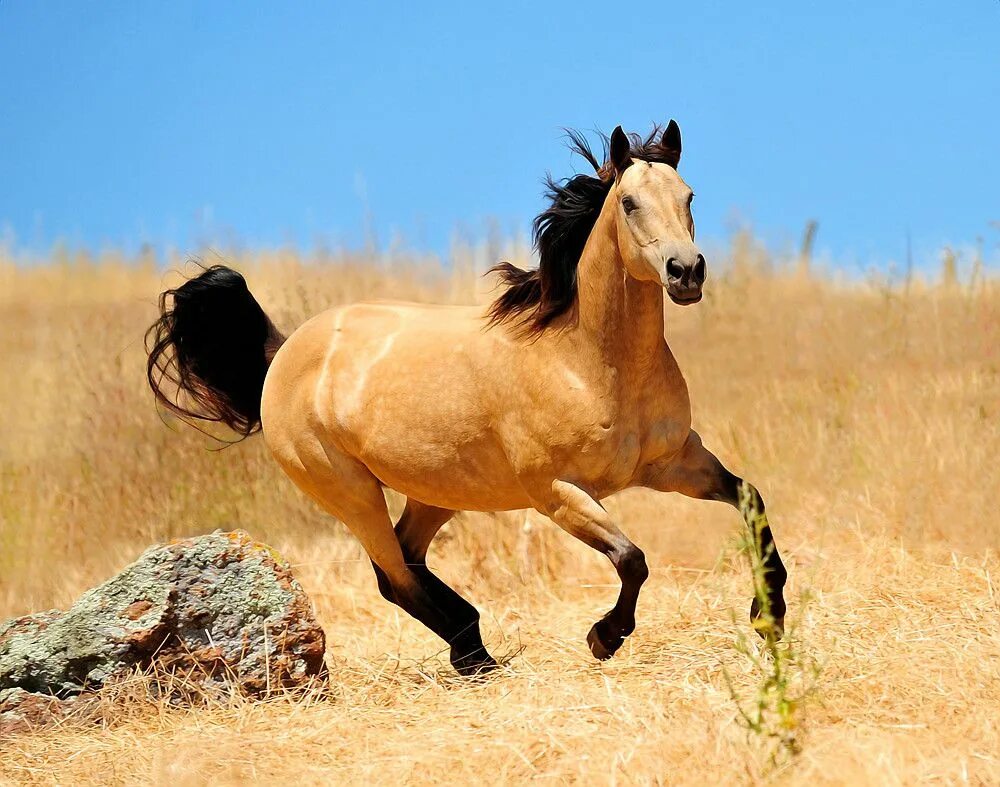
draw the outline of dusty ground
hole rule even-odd
[[[68,602],[158,540],[239,524],[292,559],[328,633],[332,686],[328,695],[250,703],[239,700],[190,711],[144,701],[138,689],[109,707],[103,723],[75,722],[0,739],[0,781],[36,783],[339,783],[577,781],[592,783],[1000,783],[1000,651],[997,548],[1000,544],[1000,290],[992,280],[942,285],[833,282],[768,272],[737,255],[733,268],[715,273],[705,302],[688,310],[668,306],[668,338],[690,382],[696,426],[728,465],[757,483],[768,502],[774,531],[791,573],[792,644],[774,664],[747,636],[748,570],[733,546],[739,516],[724,506],[631,490],[607,503],[649,558],[653,572],[640,601],[638,628],[614,661],[598,665],[589,655],[583,636],[615,596],[614,573],[603,561],[535,515],[463,516],[448,526],[432,550],[431,563],[482,610],[489,645],[509,659],[505,671],[477,684],[455,678],[437,640],[379,598],[367,563],[341,526],[316,511],[278,472],[259,439],[213,453],[196,433],[160,424],[142,382],[141,335],[158,292],[175,276],[106,259],[96,266],[62,260],[28,272],[0,263],[0,618]],[[286,255],[240,260],[259,299],[285,329],[329,304],[368,296],[465,301],[483,297],[470,268],[446,274],[427,265],[346,261],[319,267]],[[750,730],[740,710],[753,718],[760,699],[764,722]],[[777,666],[780,687],[765,689]]]

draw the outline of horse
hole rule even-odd
[[[635,485],[738,507],[753,531],[764,596],[756,592],[749,611],[753,627],[764,637],[781,637],[785,612],[783,589],[787,578],[757,488],[728,471],[693,430],[689,389],[665,338],[664,293],[680,307],[701,301],[708,265],[695,240],[691,189],[679,174],[681,131],[674,120],[644,137],[616,128],[605,144],[602,163],[580,133],[569,132],[572,147],[595,170],[560,182],[546,177],[548,206],[533,222],[538,268],[525,271],[505,261],[493,267],[503,292],[487,307],[368,301],[334,308],[309,319],[286,339],[253,298],[242,275],[219,264],[160,296],[160,316],[147,332],[147,379],[159,403],[183,418],[222,423],[244,438],[259,430],[279,466],[306,495],[348,527],[370,558],[381,594],[444,639],[457,673],[476,676],[499,666],[482,642],[478,610],[432,572],[425,561],[431,541],[457,511],[493,512],[533,508],[609,559],[622,583],[616,604],[591,627],[586,639],[594,658],[610,659],[634,630],[638,594],[649,573],[644,553],[621,530],[600,500]],[[405,509],[394,526],[387,509],[385,487],[406,496]]]

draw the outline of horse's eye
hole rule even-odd
[[[632,212],[637,208],[636,204],[632,198],[627,196],[622,199],[621,203],[624,210],[626,214],[630,214]]]

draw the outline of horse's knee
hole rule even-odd
[[[620,553],[615,563],[616,569],[623,583],[634,585],[642,585],[649,576],[649,572],[644,553],[635,544],[628,544]]]
[[[756,487],[748,481],[742,479],[736,478],[736,505],[739,507],[745,507],[758,516],[764,514],[765,508],[763,499]]]

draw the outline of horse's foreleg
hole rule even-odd
[[[635,629],[635,609],[641,587],[648,576],[648,570],[643,552],[617,528],[606,510],[592,497],[574,484],[556,480],[552,486],[552,498],[548,505],[538,508],[565,530],[588,545],[609,557],[623,583],[615,606],[591,628],[587,640],[593,655],[602,660],[610,658],[620,647],[625,639]]]
[[[662,465],[652,467],[643,485],[662,491],[675,491],[692,498],[723,501],[739,509],[749,530],[757,564],[762,567],[760,579],[762,586],[758,595],[755,581],[755,596],[751,605],[751,622],[763,638],[770,635],[782,636],[786,607],[783,594],[787,573],[774,542],[761,495],[750,483],[736,476],[726,469],[713,453],[704,447],[698,434],[693,430],[679,456]],[[763,615],[757,595],[767,599],[769,615]]]

